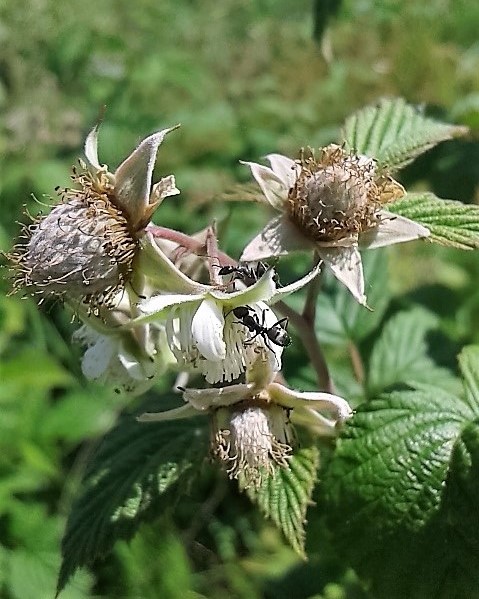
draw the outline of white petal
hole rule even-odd
[[[84,150],[86,158],[88,162],[93,168],[97,170],[101,170],[98,158],[98,139],[99,123],[90,131],[85,141]]]
[[[137,421],[142,422],[157,422],[166,421],[185,418],[192,417],[198,415],[198,412],[190,405],[185,405],[180,407],[165,411],[156,413],[144,413],[137,417]]]
[[[198,389],[186,389],[183,393],[184,400],[188,402],[198,411],[204,411],[212,407],[227,406],[240,402],[250,395],[255,384],[235,384],[227,387]]]
[[[115,195],[120,207],[128,213],[130,224],[133,228],[140,223],[144,212],[149,203],[152,175],[158,149],[166,134],[178,127],[165,129],[150,136],[143,140],[130,156],[118,167],[115,173]]]
[[[214,362],[223,360],[226,356],[226,345],[223,338],[224,320],[223,309],[212,299],[206,298],[200,305],[193,318],[191,332],[198,350],[206,359]]]
[[[318,275],[321,271],[323,265],[320,261],[309,273],[300,279],[286,286],[277,289],[274,295],[271,299],[269,303],[273,304],[281,300],[300,289],[306,285]]]
[[[301,167],[293,160],[281,154],[272,153],[266,156],[270,163],[273,171],[282,181],[285,186],[289,191],[295,184]]]
[[[301,392],[290,389],[278,383],[271,383],[268,387],[268,391],[272,401],[288,408],[303,407],[308,407],[320,411],[325,411],[331,413],[336,421],[343,422],[349,418],[353,412],[347,401],[341,397],[327,393],[311,392]]]
[[[106,373],[114,353],[117,347],[117,341],[112,339],[111,337],[100,335],[94,345],[87,349],[82,359],[82,371],[86,378],[90,380],[96,380]]]
[[[382,219],[378,227],[360,235],[360,241],[361,247],[376,248],[409,241],[421,238],[428,237],[430,233],[429,229],[405,217],[401,216],[385,211],[381,211],[380,214]]]
[[[265,259],[274,256],[280,256],[295,251],[313,248],[313,246],[286,217],[277,217],[270,220],[260,233],[246,246],[239,261],[252,262]]]
[[[311,408],[303,407],[293,409],[290,418],[292,423],[295,424],[305,426],[312,430],[316,435],[331,437],[336,437],[338,433],[338,429],[336,427],[336,422],[323,416]]]
[[[150,322],[165,316],[169,308],[176,306],[183,305],[200,301],[204,298],[203,294],[192,295],[180,294],[160,294],[141,301],[138,305],[138,310],[144,314],[132,320],[132,324],[135,326],[142,323]]]
[[[364,280],[361,256],[359,250],[355,245],[350,247],[346,247],[328,248],[318,247],[318,253],[323,260],[332,270],[334,274],[350,291],[356,300],[362,305],[366,305],[366,296],[364,292]]]
[[[276,285],[274,281],[275,272],[273,268],[270,268],[251,286],[241,290],[229,293],[224,292],[220,290],[212,290],[210,293],[211,296],[226,304],[231,309],[237,306],[253,303],[260,301],[269,301],[274,295],[276,291]]]
[[[241,161],[241,163],[250,167],[253,176],[259,185],[269,204],[276,209],[281,211],[288,196],[289,188],[288,183],[284,181],[268,167],[256,163]]]

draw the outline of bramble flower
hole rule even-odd
[[[168,346],[165,332],[162,327],[155,325],[147,325],[147,330],[143,331],[145,339],[138,339],[136,335],[137,331],[129,331],[101,333],[84,323],[73,335],[73,341],[86,347],[81,363],[82,371],[87,379],[99,382],[115,388],[117,392],[121,391],[134,396],[142,394],[149,389],[174,361]]]
[[[240,479],[240,483],[246,488],[250,486],[259,487],[265,475],[271,475],[278,466],[287,468],[294,444],[293,424],[297,419],[302,425],[311,422],[314,432],[327,436],[335,436],[340,425],[353,414],[348,402],[340,397],[328,393],[298,392],[274,381],[275,371],[259,356],[246,372],[246,382],[225,387],[202,389],[187,389],[183,391],[184,406],[159,413],[145,413],[137,418],[142,422],[155,422],[195,416],[199,413],[211,414],[211,453],[225,468],[230,478]],[[328,417],[323,416],[320,412],[326,412]]]
[[[273,256],[280,256],[296,250],[313,249],[360,303],[366,305],[362,264],[359,248],[375,248],[429,236],[429,229],[407,218],[393,214],[383,209],[382,205],[402,196],[405,192],[400,184],[380,172],[374,160],[362,155],[348,154],[339,146],[332,144],[321,149],[319,160],[312,154],[296,161],[279,154],[267,155],[271,168],[245,161],[264,194],[264,201],[280,212],[281,216],[273,218],[264,228],[246,247],[241,257],[243,261],[257,261]]]
[[[216,286],[198,284],[179,271],[147,234],[142,242],[143,246],[141,269],[152,281],[157,280],[158,287],[165,292],[139,302],[138,308],[141,315],[132,321],[132,325],[150,322],[164,322],[169,345],[181,369],[200,371],[209,383],[230,382],[238,378],[256,359],[259,352],[275,371],[280,369],[283,346],[270,340],[266,334],[256,334],[245,325],[237,314],[237,308],[243,307],[263,330],[278,326],[278,319],[268,305],[296,291],[313,279],[319,271],[319,267],[300,280],[281,288],[276,287],[274,271],[270,269],[252,286],[242,290],[229,292]]]
[[[147,137],[113,173],[99,163],[97,153],[97,126],[86,138],[85,153],[88,165],[80,161],[80,170],[74,169],[72,178],[77,188],[57,189],[61,200],[47,216],[38,218],[23,230],[23,242],[16,245],[9,257],[15,271],[14,292],[24,288],[27,293],[40,297],[57,296],[71,301],[84,302],[96,313],[102,305],[110,306],[118,291],[124,289],[132,274],[134,260],[138,251],[138,238],[158,205],[165,197],[179,193],[173,176],[166,177],[151,188],[151,181],[157,151],[166,134],[176,128],[166,129]]]

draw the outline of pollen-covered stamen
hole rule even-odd
[[[383,194],[397,193],[403,188],[392,180],[378,174],[375,161],[364,156],[348,154],[340,147],[333,144],[322,149],[318,160],[311,151],[307,156],[303,152],[299,162],[301,168],[295,184],[289,192],[286,209],[290,218],[306,236],[315,242],[334,245],[345,239],[355,241],[359,234],[373,228],[377,227],[381,220],[379,213],[383,199]]]
[[[292,452],[293,431],[289,420],[288,411],[280,406],[265,403],[260,400],[253,399],[235,405],[231,408],[220,408],[214,413],[211,446],[212,455],[223,464],[230,478],[241,478],[246,487],[251,486],[260,487],[264,476],[270,476],[277,466],[288,467],[288,462]]]
[[[15,272],[14,291],[24,289],[29,293],[43,297],[59,296],[69,300],[80,300],[95,308],[110,303],[118,290],[124,287],[131,273],[137,243],[130,232],[127,221],[121,212],[110,200],[107,180],[102,181],[83,171],[80,175],[74,173],[74,178],[82,189],[67,189],[59,191],[62,200],[47,216],[39,218],[23,230],[24,242],[16,245],[9,257]]]

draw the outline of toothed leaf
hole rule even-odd
[[[379,165],[389,171],[398,170],[414,160],[418,156],[441,142],[463,135],[467,132],[467,128],[443,123],[425,116],[422,111],[413,106],[409,105],[401,98],[381,99],[378,104],[361,109],[346,120],[342,133],[347,149],[359,154],[363,154],[376,159]]]
[[[289,468],[277,467],[273,475],[265,476],[260,489],[249,488],[247,492],[250,498],[267,518],[271,518],[282,531],[286,539],[294,550],[301,556],[305,557],[304,547],[305,537],[305,517],[307,509],[311,502],[311,497],[319,464],[319,450],[314,446],[298,449],[289,461]]]
[[[407,217],[427,227],[431,233],[428,240],[445,246],[449,246],[467,250],[479,248],[479,206],[466,204],[456,201],[440,199],[431,193],[410,193],[403,198],[387,205],[388,211]]]

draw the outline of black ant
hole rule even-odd
[[[290,345],[292,341],[286,329],[288,322],[288,318],[283,318],[270,327],[265,327],[265,311],[262,312],[262,321],[260,324],[256,312],[249,306],[239,306],[232,310],[233,314],[239,319],[238,323],[246,327],[253,335],[244,343],[249,344],[259,335],[262,337],[267,347],[273,351],[269,343],[270,342],[281,347],[285,347]]]
[[[260,261],[254,266],[244,263],[240,263],[236,266],[230,265],[220,266],[218,273],[221,276],[232,275],[231,283],[237,280],[241,280],[248,284],[253,284],[259,280],[267,271],[270,268],[268,264]],[[279,286],[279,276],[275,273],[272,280]]]

